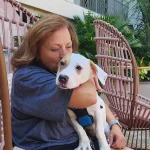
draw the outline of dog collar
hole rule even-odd
[[[114,124],[116,124],[121,128],[123,127],[121,126],[118,120],[113,120],[109,123],[110,129],[111,129]]]

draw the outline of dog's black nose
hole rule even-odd
[[[60,83],[62,83],[66,84],[69,78],[68,76],[64,75],[60,75],[58,79]]]

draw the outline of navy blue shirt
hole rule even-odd
[[[16,146],[23,148],[26,150],[37,150],[45,148],[51,146],[59,145],[70,144],[77,141],[78,137],[73,127],[70,119],[66,111],[72,92],[72,90],[63,90],[57,87],[56,82],[56,78],[55,74],[53,74],[39,67],[35,66],[28,66],[17,70],[14,74],[12,83],[11,100],[12,123],[12,127],[13,141]]]

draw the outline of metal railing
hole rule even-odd
[[[150,66],[146,66],[148,67],[138,67],[138,70],[146,69],[146,70],[150,71]]]
[[[128,15],[128,4],[124,4],[123,1],[123,0],[118,1],[120,0],[74,0],[74,3],[83,7],[99,14],[103,14],[102,15],[106,14],[121,15],[125,17],[126,19]]]
[[[148,66],[146,67],[138,67],[138,70],[145,69],[150,71],[150,67]]]

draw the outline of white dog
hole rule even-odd
[[[77,87],[81,84],[85,83],[91,76],[92,75],[97,75],[100,81],[104,86],[107,77],[107,73],[106,73],[98,66],[88,59],[79,54],[69,54],[71,55],[66,55],[60,62],[58,69],[56,81],[56,83],[60,88],[65,89],[72,89]],[[106,122],[106,114],[105,105],[102,99],[97,95],[97,103],[87,108],[88,113],[93,116],[94,122],[93,130],[95,130],[95,132],[99,145],[100,150],[110,150],[110,147],[107,142],[104,130]],[[79,146],[74,150],[92,150],[90,145],[90,141],[85,131],[81,125],[77,122],[75,113],[72,110],[68,109],[68,113],[70,117],[74,127],[79,137]]]

